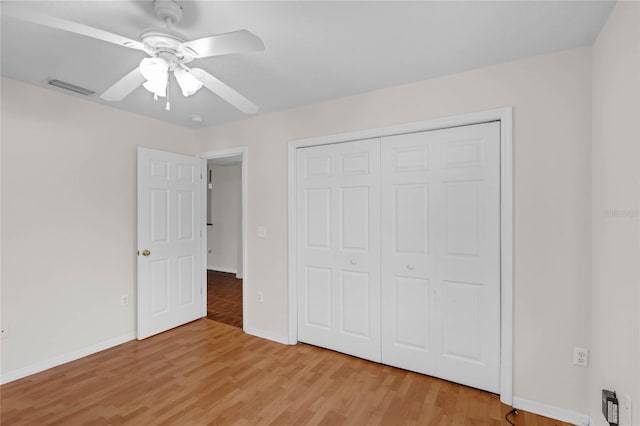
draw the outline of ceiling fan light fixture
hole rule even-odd
[[[204,84],[197,79],[188,71],[181,68],[175,68],[174,74],[179,85],[181,89],[183,96],[187,97],[196,93]]]
[[[183,11],[177,0],[153,0],[157,16],[167,24],[165,29],[154,28],[143,31],[138,41],[81,23],[39,13],[35,9],[9,4],[2,3],[2,15],[29,23],[67,32],[145,52],[150,58],[143,59],[138,66],[113,84],[100,95],[100,99],[114,102],[121,101],[142,86],[152,94],[155,101],[159,97],[167,98],[170,90],[168,86],[169,73],[173,71],[185,97],[192,95],[203,86],[245,114],[254,114],[259,110],[258,106],[229,86],[204,70],[196,68],[190,69],[184,66],[193,60],[223,55],[246,53],[265,50],[264,43],[259,37],[247,30],[239,30],[188,40],[182,35],[171,29],[172,25],[180,21]],[[89,96],[95,92],[66,83],[49,82],[49,84]],[[174,71],[181,68],[187,72]],[[166,108],[171,108],[167,101]]]
[[[166,97],[166,92],[168,80],[168,73],[169,65],[164,59],[156,57],[154,58],[144,58],[140,63],[140,72],[147,81],[142,85],[145,89],[154,94],[154,96]]]

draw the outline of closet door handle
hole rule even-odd
[[[357,263],[358,262],[354,259],[351,259],[350,262],[351,265],[356,265]]]
[[[411,271],[413,271],[415,269],[414,265],[410,264],[407,264],[407,269]]]

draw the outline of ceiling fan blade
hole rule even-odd
[[[8,4],[2,4],[1,9],[2,14],[17,19],[69,32],[78,34],[130,48],[140,50],[144,50],[143,44],[138,41],[86,25],[39,13],[35,11],[17,6]]]
[[[221,55],[252,52],[253,51],[260,51],[265,49],[264,44],[260,38],[254,34],[246,30],[239,30],[237,31],[211,36],[183,43],[181,47],[185,48],[197,58],[201,58]]]
[[[190,69],[186,67],[182,67],[188,71],[208,89],[238,109],[246,114],[253,114],[257,112],[259,108],[258,106],[230,87],[204,70],[197,68]]]
[[[135,69],[121,79],[100,95],[101,99],[109,101],[119,101],[123,99],[131,93],[138,87],[143,84],[146,80],[138,66]]]

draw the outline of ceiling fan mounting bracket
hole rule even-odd
[[[176,1],[172,0],[154,0],[154,9],[156,13],[159,18],[166,22],[168,20],[172,23],[178,23],[182,18],[183,9]]]

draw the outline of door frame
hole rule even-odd
[[[500,401],[507,405],[513,405],[513,207],[513,144],[512,127],[513,107],[505,107],[495,109],[386,127],[319,137],[290,141],[288,145],[288,308],[289,315],[288,332],[288,344],[297,344],[297,324],[298,320],[297,297],[298,283],[296,279],[297,249],[296,215],[297,209],[296,184],[296,152],[298,148],[331,144],[403,134],[500,121],[500,276],[501,311],[500,322],[501,347],[500,374]]]
[[[248,256],[247,231],[248,207],[248,192],[247,188],[248,178],[248,147],[244,146],[217,150],[197,154],[196,156],[204,160],[206,165],[207,160],[221,158],[236,156],[241,156],[241,193],[242,206],[241,210],[242,250],[242,294],[243,300],[242,305],[243,329],[246,333],[247,315],[247,291],[249,279]],[[207,217],[206,202],[208,200],[207,193],[207,179],[202,179],[202,193],[205,201],[201,213],[205,226],[204,238],[202,240],[202,247],[203,259],[207,259],[207,242],[206,233],[208,230],[206,226]],[[204,295],[202,310],[204,318],[207,314],[207,265],[204,261],[203,276]],[[206,167],[203,172],[206,172]]]

